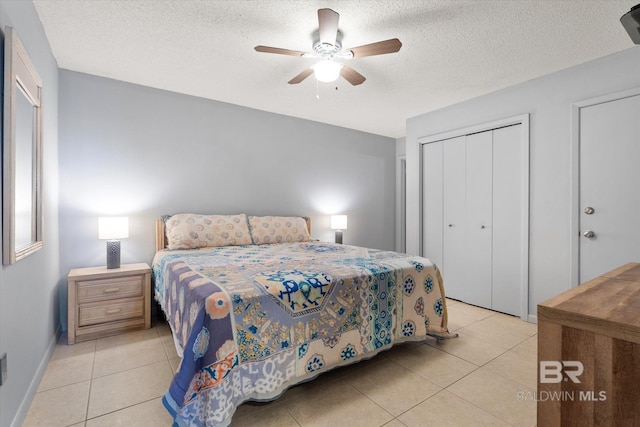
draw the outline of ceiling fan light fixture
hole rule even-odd
[[[336,81],[339,78],[341,69],[344,68],[342,64],[334,62],[335,61],[327,59],[321,61],[317,63],[313,66],[314,74],[318,81],[328,83]]]

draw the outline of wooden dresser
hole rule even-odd
[[[104,267],[95,267],[72,269],[68,276],[68,343],[73,344],[77,341],[83,341],[135,329],[150,329],[150,267],[145,263],[137,264],[124,264],[118,269],[108,269]]]
[[[559,295],[538,305],[538,368],[537,425],[547,427],[564,426],[640,426],[640,263],[630,263]]]

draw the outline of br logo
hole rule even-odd
[[[569,379],[574,383],[581,383],[578,377],[583,373],[584,367],[582,363],[578,361],[540,361],[540,368],[539,373],[540,379],[540,383],[559,383],[563,381],[568,381]]]

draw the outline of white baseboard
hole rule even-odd
[[[528,322],[537,324],[538,322],[537,315],[533,315],[529,314],[527,320]]]
[[[49,363],[54,350],[61,335],[61,325],[58,326],[48,345],[47,350],[43,356],[36,372],[25,395],[15,416],[11,424],[11,427],[18,427],[22,426],[26,418],[28,411]]]

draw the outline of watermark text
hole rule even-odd
[[[515,394],[518,401],[534,401],[538,402],[553,401],[559,401],[564,402],[569,401],[588,402],[607,401],[607,396],[606,391],[585,390],[575,391],[541,391],[519,391]]]

